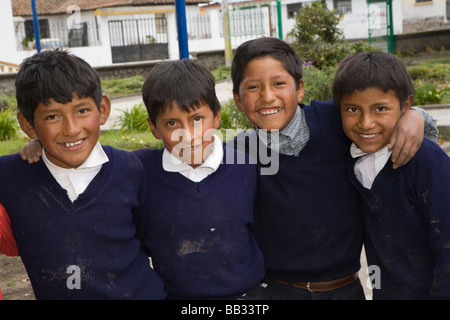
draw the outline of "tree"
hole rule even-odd
[[[359,43],[352,46],[345,41],[343,33],[338,27],[341,16],[337,15],[336,10],[330,11],[325,2],[316,1],[309,5],[301,8],[296,17],[296,23],[292,31],[288,34],[288,38],[292,45],[298,52],[304,62],[310,62],[316,67],[320,69],[330,66],[334,66],[352,51],[363,51],[368,47]]]

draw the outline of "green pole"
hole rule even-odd
[[[388,51],[393,54],[394,52],[394,41],[393,22],[393,18],[392,13],[393,15],[392,6],[392,0],[387,0],[388,14]]]
[[[280,0],[277,0],[277,11],[278,29],[278,36],[281,41],[283,38],[282,24],[281,9],[281,4]]]

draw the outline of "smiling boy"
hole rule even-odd
[[[360,193],[363,204],[364,240],[368,264],[380,267],[380,286],[373,289],[373,299],[450,299],[450,159],[442,149],[433,142],[425,139],[414,158],[407,164],[395,170],[392,167],[391,152],[388,148],[392,133],[402,114],[408,110],[414,101],[414,89],[405,65],[400,59],[388,53],[378,52],[350,54],[342,62],[337,70],[333,86],[333,94],[336,105],[340,110],[344,132],[353,142],[350,149],[351,154],[354,159],[349,167],[348,173],[353,183]]]
[[[230,153],[231,159],[236,160],[240,152],[226,147],[214,133],[220,124],[220,104],[216,96],[214,77],[206,67],[196,60],[183,59],[178,61],[166,61],[153,67],[143,86],[143,99],[149,115],[148,122],[155,137],[163,141],[164,149],[142,149],[134,152],[146,168],[146,176],[150,184],[148,193],[150,209],[137,232],[142,233],[155,269],[163,280],[168,293],[168,299],[242,299],[248,291],[259,284],[264,275],[263,258],[251,231],[256,191],[256,166],[248,161],[242,164],[228,163]]]
[[[30,278],[36,299],[56,300],[65,299],[164,299],[166,294],[161,280],[151,267],[148,258],[141,249],[134,222],[147,211],[145,172],[139,160],[130,153],[101,145],[98,141],[101,125],[105,123],[110,113],[110,99],[102,94],[99,76],[92,67],[80,58],[61,50],[36,53],[22,63],[16,79],[16,93],[19,111],[17,116],[22,130],[31,138],[38,138],[43,147],[42,160],[33,164],[27,164],[17,154],[0,157],[0,202],[4,205],[11,220],[11,226],[18,250]]]

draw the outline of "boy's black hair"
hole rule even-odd
[[[334,103],[338,109],[340,106],[341,97],[345,94],[351,94],[355,91],[362,91],[368,88],[378,88],[386,92],[393,90],[400,103],[401,109],[408,96],[415,94],[414,87],[404,62],[393,54],[382,52],[364,52],[360,53],[352,53],[345,57],[338,67],[335,76],[332,90]]]
[[[175,103],[183,112],[189,112],[196,109],[203,103],[208,105],[215,116],[220,112],[221,106],[216,95],[214,77],[210,71],[197,60],[185,59],[180,60],[165,61],[158,64],[153,67],[145,81],[142,88],[142,93],[143,101],[146,106],[150,120],[155,124],[158,116],[168,107],[173,107]]]
[[[23,113],[26,119],[33,125],[34,119],[34,112],[40,103],[48,104],[50,99],[63,104],[73,101],[72,100],[74,92],[81,98],[86,97],[92,97],[99,108],[101,102],[102,94],[100,79],[97,73],[87,62],[80,58],[63,50],[55,49],[57,50],[48,50],[37,53],[23,61],[15,80],[16,96],[18,107]]]
[[[302,61],[297,52],[287,43],[277,38],[263,37],[256,39],[247,41],[240,45],[235,52],[233,58],[231,70],[231,74],[233,85],[233,93],[239,94],[239,86],[242,80],[245,69],[250,61],[255,58],[269,56],[274,59],[280,61],[284,67],[294,79],[298,90],[300,80],[302,79]]]

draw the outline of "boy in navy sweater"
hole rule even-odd
[[[363,205],[364,242],[369,265],[379,267],[378,272],[374,274],[373,299],[450,299],[450,157],[435,143],[425,139],[414,158],[404,166],[396,170],[392,169],[391,151],[387,147],[393,131],[402,114],[408,110],[414,101],[414,88],[404,63],[392,54],[380,52],[350,54],[340,64],[335,76],[333,87],[334,104],[340,108],[344,132],[352,142],[350,150],[353,160],[349,168],[349,174],[353,183],[360,193]]]
[[[302,78],[302,63],[296,52],[286,43],[276,38],[260,38],[243,43],[235,52],[232,65],[233,94],[237,105],[256,126],[250,136],[250,141],[255,141],[252,136],[258,135],[256,140],[259,146],[258,160],[261,160],[261,147],[271,153],[279,153],[279,168],[275,174],[259,174],[254,228],[256,238],[264,256],[266,272],[265,285],[247,295],[262,299],[364,299],[364,293],[357,274],[360,268],[360,257],[362,245],[362,225],[358,194],[346,174],[348,153],[350,142],[343,132],[339,114],[332,101],[327,102],[311,101],[310,105],[300,104],[304,96],[304,82]],[[401,157],[396,161],[396,165],[407,160],[422,141],[423,131],[423,119],[418,112],[410,111],[403,118],[395,145],[402,145],[406,137],[412,136],[416,139],[406,139]],[[235,139],[240,147],[240,140],[246,133]],[[264,166],[262,161],[257,161],[260,167]],[[279,141],[273,138],[279,134]],[[405,124],[408,117],[413,119]]]
[[[148,121],[153,135],[163,141],[165,148],[160,150],[145,149],[134,152],[145,166],[149,183],[150,211],[140,223],[140,230],[147,246],[155,269],[162,278],[171,299],[240,299],[251,288],[258,285],[264,275],[264,265],[262,255],[249,228],[253,223],[254,204],[256,191],[256,166],[248,163],[237,164],[239,157],[236,150],[225,148],[215,132],[220,124],[220,104],[216,96],[214,78],[207,68],[196,60],[185,60],[163,62],[152,69],[143,86],[143,99],[149,114]]]
[[[98,75],[85,61],[64,51],[56,50],[36,54],[23,62],[16,78],[16,95],[19,109],[18,118],[22,130],[31,138],[38,138],[44,149],[41,161],[30,165],[23,161],[18,154],[0,157],[0,201],[8,212],[14,237],[37,299],[165,299],[166,293],[161,280],[150,266],[149,259],[141,249],[134,222],[147,211],[146,199],[147,187],[144,170],[139,160],[132,154],[99,144],[100,125],[106,123],[110,110],[110,100],[102,93]]]

